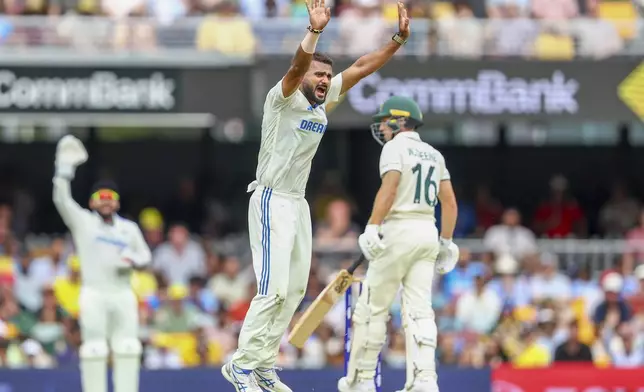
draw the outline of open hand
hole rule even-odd
[[[398,10],[399,34],[403,39],[407,39],[410,35],[410,20],[408,16],[407,10],[403,2],[398,1],[397,6],[398,4]]]
[[[307,0],[307,9],[309,14],[310,22],[311,27],[316,30],[323,30],[328,23],[331,17],[331,12],[330,7],[325,7],[325,0]]]

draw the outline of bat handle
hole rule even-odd
[[[352,275],[353,275],[356,269],[365,261],[365,257],[364,255],[360,255],[359,259],[353,262],[353,263],[347,270],[348,273]]]

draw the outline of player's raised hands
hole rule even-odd
[[[325,7],[325,0],[307,0],[307,8],[309,15],[311,28],[317,30],[323,30],[328,23],[331,17],[331,12],[330,7]]]
[[[399,34],[402,38],[406,40],[410,35],[410,21],[407,10],[403,2],[398,1],[397,6],[398,4],[398,12],[399,30]]]

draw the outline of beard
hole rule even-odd
[[[305,96],[310,102],[314,102],[319,105],[323,104],[325,102],[328,89],[325,93],[323,98],[318,98],[316,94],[315,95],[315,90],[318,86],[303,85],[302,87],[302,91]]]

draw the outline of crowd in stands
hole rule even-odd
[[[599,213],[599,228],[608,237],[629,239],[628,245],[607,271],[592,270],[589,264],[577,263],[563,268],[556,255],[540,250],[536,238],[582,236],[588,231],[586,215],[570,195],[566,179],[557,175],[550,183],[551,198],[537,208],[532,219],[523,219],[519,210],[503,205],[482,188],[473,203],[462,202],[457,237],[480,237],[486,250],[474,253],[462,247],[458,268],[444,276],[436,277],[432,301],[439,330],[438,363],[466,367],[492,366],[505,362],[525,367],[548,366],[556,361],[585,361],[622,367],[644,366],[644,250],[639,246],[644,236],[644,215],[641,204],[618,185]],[[186,205],[175,200],[173,209],[150,207],[143,209],[137,219],[154,254],[150,267],[132,274],[132,285],[140,301],[140,339],[145,343],[144,366],[154,369],[220,365],[235,349],[239,328],[256,290],[255,279],[246,253],[216,246],[191,234],[195,217],[186,198]],[[81,339],[78,322],[81,262],[75,255],[69,237],[55,237],[45,246],[27,247],[12,232],[24,222],[14,203],[0,203],[0,366],[13,368],[30,367],[76,366]],[[351,200],[339,193],[319,193],[312,203],[315,248],[307,293],[300,309],[305,309],[340,269],[355,259],[357,238],[362,228],[353,221]],[[284,338],[278,365],[285,368],[316,368],[342,365],[345,323],[344,303],[332,308],[325,321],[301,351],[293,347]],[[405,362],[399,298],[391,308],[388,342],[382,357],[386,366],[403,367]],[[186,216],[186,224],[172,223],[180,216]]]
[[[147,51],[170,47],[195,47],[200,51],[228,55],[250,56],[256,54],[291,53],[300,40],[305,20],[301,25],[291,23],[288,19],[308,17],[304,0],[37,0],[33,1],[1,0],[0,10],[9,15],[54,15],[50,24],[20,22],[11,18],[0,18],[0,45],[38,45],[81,48]],[[407,4],[411,17],[421,22],[433,21],[430,28],[416,26],[408,49],[415,54],[456,56],[469,58],[509,56],[558,60],[572,59],[576,56],[604,58],[638,45],[640,40],[639,3],[628,0],[519,0],[508,1],[487,0],[408,0]],[[396,0],[330,0],[325,3],[333,9],[334,19],[321,42],[322,49],[334,55],[358,56],[380,46],[395,28],[397,17]],[[79,16],[107,16],[104,22],[82,20]],[[287,20],[267,22],[264,18],[281,18]]]

